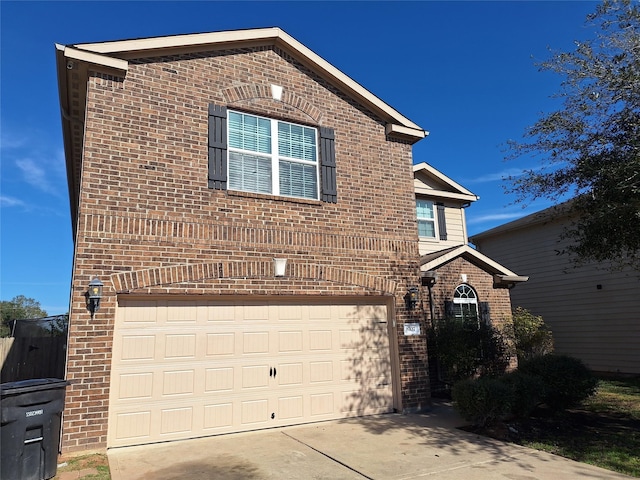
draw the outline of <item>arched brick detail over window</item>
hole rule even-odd
[[[275,274],[273,261],[250,261],[248,262],[219,262],[161,267],[131,272],[124,272],[111,275],[111,279],[116,293],[130,293],[137,290],[160,286],[174,286],[181,283],[191,283],[213,279],[219,279],[274,278]],[[381,277],[364,273],[314,264],[290,262],[287,266],[287,278],[294,280],[302,280],[325,281],[345,285],[357,286],[384,295],[393,295],[398,287],[397,282]]]
[[[271,85],[249,84],[245,84],[227,88],[221,91],[228,105],[236,104],[255,99],[265,99],[272,100]],[[287,104],[309,116],[315,123],[320,124],[321,116],[321,110],[317,107],[306,100],[285,88],[282,94],[281,102]]]

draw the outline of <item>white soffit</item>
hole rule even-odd
[[[418,172],[423,172],[435,178],[446,185],[457,191],[458,195],[454,196],[450,195],[451,198],[459,198],[472,201],[477,201],[480,197],[476,195],[444,174],[425,162],[421,162],[421,163],[413,165],[414,177]],[[427,194],[431,194],[436,195],[435,191],[426,188],[422,189],[416,188],[416,192]],[[445,196],[443,193],[438,196]],[[445,193],[449,192],[443,191]]]
[[[56,44],[57,49],[63,52],[65,58],[71,60],[76,60],[88,63],[105,66],[123,71],[128,71],[128,61],[103,55],[81,50],[71,47]]]

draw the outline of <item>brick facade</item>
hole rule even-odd
[[[517,369],[517,359],[512,334],[512,308],[510,294],[510,290],[506,288],[494,288],[493,275],[462,257],[458,257],[437,268],[438,280],[432,290],[434,302],[434,315],[436,320],[446,318],[445,309],[445,301],[452,301],[455,289],[464,282],[475,290],[478,297],[478,302],[488,302],[490,309],[490,321],[492,326],[503,333],[510,352],[509,370]],[[423,293],[423,303],[427,312],[429,308],[428,290],[425,286]],[[466,281],[462,280],[462,275],[466,275]],[[430,326],[430,321],[426,320],[427,326]],[[429,312],[425,317],[429,319]]]
[[[88,82],[82,168],[77,213],[67,370],[68,386],[63,428],[63,452],[106,447],[111,356],[115,312],[119,296],[155,294],[178,297],[231,295],[274,296],[388,296],[394,305],[399,363],[401,406],[408,410],[422,408],[430,401],[425,336],[404,337],[403,323],[413,321],[417,311],[406,311],[403,297],[409,286],[418,285],[418,242],[415,218],[411,144],[385,137],[385,123],[278,47],[257,47],[132,60],[124,78],[92,71]],[[207,185],[207,108],[211,103],[252,113],[335,130],[338,200],[336,204],[210,189]],[[101,308],[92,319],[86,308],[85,292],[92,277],[98,276],[105,284]],[[286,278],[273,278],[272,257],[286,257],[289,261]],[[478,272],[469,272],[480,295],[499,295],[503,293],[486,290]],[[272,99],[269,87],[272,83],[284,87],[282,101]]]
[[[456,287],[463,283],[470,285],[477,293],[479,302],[488,302],[490,306],[490,317],[494,326],[499,327],[510,324],[512,320],[510,294],[508,289],[502,288],[494,288],[493,275],[462,257],[458,257],[441,266],[437,270],[439,279],[433,289],[435,318],[445,318],[444,306],[446,301],[451,301]],[[466,281],[462,280],[462,274],[466,275]]]

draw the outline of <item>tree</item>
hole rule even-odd
[[[18,295],[9,301],[0,301],[0,337],[4,337],[10,334],[8,323],[13,320],[35,318],[47,317],[47,312],[42,309],[39,302],[31,298],[26,297],[22,295]]]
[[[593,38],[575,44],[575,51],[554,53],[550,59],[540,64],[540,69],[554,72],[564,77],[558,97],[563,100],[562,109],[542,116],[525,134],[522,142],[510,141],[509,159],[532,154],[542,158],[541,168],[529,170],[519,177],[509,177],[507,191],[516,194],[517,202],[546,198],[556,202],[568,197],[573,198],[566,206],[572,222],[562,235],[572,241],[568,251],[578,263],[586,261],[611,261],[613,266],[629,266],[640,270],[640,4],[627,0],[607,0],[597,7],[595,12],[587,17],[587,25],[595,29]]]
[[[527,359],[552,353],[554,349],[552,332],[549,329],[541,316],[537,316],[522,307],[517,307],[512,311],[515,345],[519,362]]]

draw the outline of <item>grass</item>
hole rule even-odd
[[[81,480],[110,480],[111,478],[106,454],[90,454],[92,455],[87,455],[69,458],[65,463],[67,464],[57,469],[57,473],[53,480],[59,479],[64,472],[79,472],[88,470],[92,470],[81,477],[72,477]]]
[[[636,477],[640,477],[640,378],[601,378],[595,395],[585,401],[581,407],[555,415],[549,415],[540,410],[529,419],[517,422],[511,426],[518,432],[506,439],[523,445]]]

